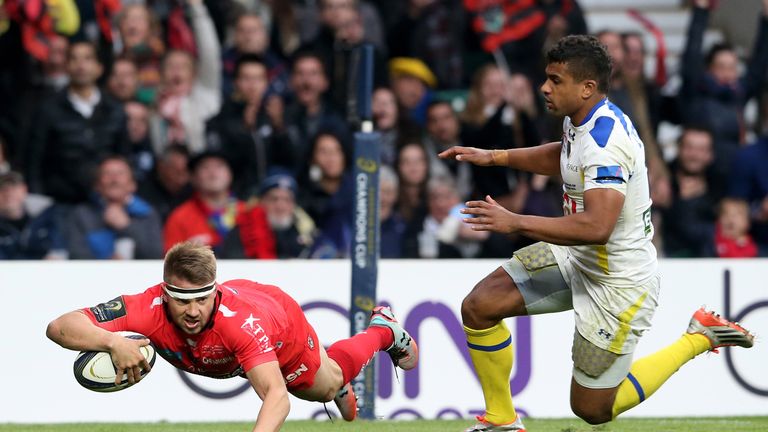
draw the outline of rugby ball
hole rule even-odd
[[[115,386],[116,370],[112,361],[111,356],[108,352],[94,351],[82,351],[77,356],[73,367],[75,377],[78,383],[87,389],[98,392],[113,392],[125,389],[131,385],[128,381],[127,374],[123,375],[121,383]],[[150,344],[139,349],[147,360],[151,367],[155,364],[156,354],[154,345]],[[146,337],[134,332],[123,331],[117,332],[127,338],[134,339],[143,339]],[[142,378],[149,372],[142,370],[141,374]]]

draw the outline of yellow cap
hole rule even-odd
[[[427,85],[432,88],[437,87],[437,78],[425,63],[421,60],[417,58],[405,57],[398,57],[392,59],[389,63],[390,74],[393,79],[399,76],[406,75],[418,78]]]

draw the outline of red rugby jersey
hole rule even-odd
[[[289,365],[302,354],[307,342],[307,323],[298,304],[278,287],[256,283],[248,280],[239,279],[225,282],[219,285],[211,321],[202,332],[196,335],[190,335],[183,332],[167,317],[161,296],[164,292],[160,283],[140,294],[120,296],[111,301],[82,310],[96,325],[110,331],[133,331],[147,336],[155,346],[159,355],[176,367],[188,372],[215,378],[226,378],[239,375],[262,363],[277,360],[282,368]]]

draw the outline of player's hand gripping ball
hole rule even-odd
[[[125,389],[131,385],[128,380],[127,374],[124,374],[119,385],[115,385],[116,377],[116,370],[109,352],[95,351],[83,351],[78,354],[73,366],[75,378],[79,384],[90,390],[98,392],[113,392]],[[141,352],[145,357],[151,368],[155,364],[156,352],[153,344],[140,347]],[[127,338],[134,339],[145,339],[145,336],[137,333],[125,331],[117,332]],[[141,374],[142,378],[149,372],[142,369]]]

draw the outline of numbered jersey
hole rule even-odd
[[[611,236],[606,245],[588,245],[572,246],[568,248],[575,267],[594,280],[616,286],[637,286],[655,275],[657,266],[656,251],[651,242],[654,232],[651,220],[651,204],[643,144],[629,118],[615,105],[605,98],[591,110],[581,125],[573,125],[569,117],[565,118],[560,162],[563,181],[563,208],[566,215],[584,211],[584,192],[590,189],[605,188],[616,190],[625,196],[623,207]]]

